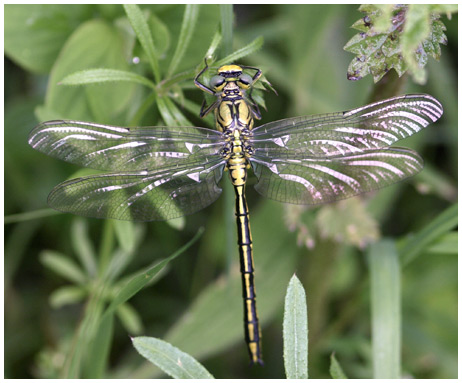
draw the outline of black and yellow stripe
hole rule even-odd
[[[245,197],[245,186],[250,154],[250,146],[248,142],[248,136],[254,125],[254,118],[261,118],[258,108],[244,99],[244,92],[252,86],[254,82],[258,80],[262,72],[255,68],[256,72],[254,76],[243,75],[241,67],[236,65],[226,65],[218,69],[218,75],[211,79],[211,89],[198,81],[199,76],[204,72],[207,67],[196,77],[195,84],[201,89],[217,97],[218,101],[207,107],[203,103],[200,115],[203,117],[214,109],[216,129],[224,134],[226,138],[226,143],[223,150],[223,155],[227,161],[226,168],[229,172],[230,178],[235,190],[236,198],[236,205],[235,212],[238,231],[238,241],[243,290],[244,308],[244,317],[245,337],[250,357],[251,363],[263,364],[261,341],[261,330],[258,319],[254,281],[254,267],[251,232],[248,208]]]
[[[246,186],[235,186],[236,200],[236,218],[238,229],[238,241],[243,291],[245,335],[249,353],[252,363],[256,363],[263,364],[262,356],[261,337],[261,329],[259,323],[256,305],[256,296],[254,280],[254,268],[252,242],[252,238],[250,228],[249,214],[244,191]]]

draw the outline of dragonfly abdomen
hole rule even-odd
[[[263,364],[262,356],[261,337],[261,333],[256,306],[256,297],[254,281],[254,270],[252,240],[250,225],[248,208],[245,197],[245,184],[234,186],[236,195],[236,218],[238,229],[238,242],[243,291],[244,307],[245,336],[250,358],[252,363],[256,363]]]

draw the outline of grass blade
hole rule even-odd
[[[194,30],[198,19],[200,4],[186,4],[185,11],[183,19],[179,38],[178,43],[170,64],[167,77],[170,77],[175,71],[177,67],[183,58],[185,52],[194,33]]]
[[[390,240],[383,240],[371,246],[369,253],[369,261],[371,280],[371,296],[372,330],[373,370],[373,378],[378,379],[397,379],[400,377],[401,343],[401,323],[400,300],[400,268],[398,256],[394,242]]]
[[[94,84],[108,82],[121,82],[121,81],[137,83],[148,87],[155,90],[155,84],[145,77],[131,72],[121,70],[98,68],[96,69],[84,70],[73,73],[65,77],[59,84],[64,85],[79,85]]]
[[[400,246],[399,254],[402,260],[402,264],[406,265],[410,262],[426,247],[442,235],[456,227],[458,223],[458,204],[456,203],[445,210],[429,224],[413,237],[405,242],[403,246]]]
[[[108,361],[110,352],[110,347],[112,343],[113,335],[114,316],[109,316],[104,318],[89,348],[89,351],[91,356],[88,360],[85,370],[88,378],[95,379],[99,379],[104,378],[105,369],[108,365]]]
[[[306,300],[304,288],[298,278],[294,275],[291,279],[288,286],[285,301],[283,330],[284,348],[284,362],[286,375],[287,379],[308,379],[308,322]]]
[[[199,362],[189,355],[181,351],[177,348],[162,340],[150,337],[137,337],[132,339],[133,345],[140,354],[167,374],[176,379],[213,379],[213,377]]]
[[[131,25],[140,43],[148,58],[151,67],[153,71],[154,77],[157,83],[161,80],[160,71],[158,61],[158,56],[155,49],[152,36],[149,27],[143,14],[141,10],[137,5],[131,4],[126,4],[124,8]]]

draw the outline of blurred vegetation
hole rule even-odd
[[[183,118],[198,126],[211,126],[196,116],[204,95],[194,88],[191,80],[209,48],[214,47],[221,19],[220,6],[202,6],[187,19],[196,26],[189,37],[182,34],[185,5],[142,5],[142,10],[151,31],[155,52],[150,56],[136,38],[122,5],[5,5],[5,223],[5,376],[11,378],[50,378],[72,376],[118,378],[145,378],[165,376],[136,352],[127,335],[147,335],[162,339],[197,359],[215,378],[284,378],[282,329],[284,294],[294,271],[305,287],[308,306],[310,378],[329,378],[329,367],[336,377],[367,378],[374,376],[374,348],[371,343],[371,297],[388,287],[370,279],[374,255],[387,245],[395,255],[401,280],[396,293],[401,301],[401,377],[452,379],[457,376],[457,210],[457,13],[441,16],[448,43],[441,48],[440,62],[428,59],[426,85],[416,85],[406,74],[398,80],[396,74],[388,73],[375,87],[371,75],[356,82],[347,81],[347,68],[354,55],[342,49],[355,32],[348,28],[363,16],[354,5],[275,5],[234,7],[233,50],[251,46],[251,54],[237,62],[261,68],[279,94],[263,93],[266,106],[261,123],[293,116],[346,110],[394,93],[430,93],[444,105],[443,119],[401,144],[418,150],[427,164],[415,178],[372,194],[322,207],[288,206],[261,198],[253,189],[251,176],[247,190],[253,233],[259,314],[263,327],[264,368],[250,367],[244,342],[237,246],[233,249],[234,259],[227,259],[225,218],[234,207],[222,199],[203,211],[179,221],[136,224],[78,218],[45,210],[47,193],[58,183],[75,176],[76,167],[35,152],[26,144],[29,131],[41,120],[67,118],[122,125],[154,125]],[[118,288],[135,275],[174,253],[193,238],[200,226],[206,227],[202,237],[164,269],[147,287],[119,306],[115,321],[95,336],[94,317],[100,317],[106,304],[116,301]],[[156,84],[181,74],[157,100],[140,84],[123,82],[71,87],[57,84],[75,72],[95,68],[117,69],[147,76]],[[216,59],[226,56],[215,46]],[[379,247],[369,245],[386,237]],[[264,47],[256,49],[264,37]]]

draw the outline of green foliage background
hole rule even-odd
[[[346,72],[353,55],[341,49],[356,32],[348,28],[362,16],[353,5],[291,5],[235,6],[234,49],[239,49],[263,35],[264,47],[238,63],[260,67],[279,94],[266,93],[262,123],[293,116],[346,110],[386,96],[387,83],[399,83],[400,93],[429,92],[445,106],[443,119],[402,144],[417,149],[427,163],[423,172],[407,182],[387,188],[375,194],[324,207],[309,208],[291,207],[261,198],[253,189],[251,177],[247,190],[253,232],[259,313],[263,326],[264,368],[249,367],[243,338],[241,298],[237,248],[226,244],[226,231],[225,215],[234,208],[223,198],[206,210],[173,223],[125,224],[78,218],[68,215],[51,215],[45,210],[47,193],[58,183],[75,175],[76,167],[35,152],[27,144],[27,135],[37,122],[48,119],[67,118],[114,124],[156,125],[160,122],[159,112],[145,87],[125,82],[73,87],[57,85],[65,76],[90,67],[120,69],[144,75],[153,74],[121,5],[6,5],[5,10],[5,212],[6,217],[5,235],[5,376],[12,378],[50,378],[67,376],[63,368],[83,338],[93,331],[83,325],[90,312],[97,313],[116,296],[117,289],[133,274],[166,257],[189,241],[201,226],[206,227],[203,236],[150,285],[118,309],[107,363],[103,354],[98,362],[82,359],[81,375],[121,378],[161,377],[161,372],[141,358],[131,344],[128,334],[160,337],[197,359],[217,378],[284,378],[282,339],[283,300],[290,277],[295,271],[306,289],[309,321],[310,378],[328,378],[332,352],[349,378],[365,378],[373,375],[367,245],[378,240],[379,232],[399,247],[409,249],[409,238],[435,222],[435,218],[457,200],[457,14],[442,20],[447,28],[448,46],[443,48],[440,62],[429,59],[427,85],[414,85],[409,77],[398,81],[393,73],[384,77],[385,86],[374,87],[371,75],[358,82],[348,82]],[[402,375],[420,378],[455,378],[457,374],[457,232],[438,223],[411,245],[411,255],[401,264]],[[179,5],[140,6],[147,15],[159,61],[159,73],[167,74],[180,34],[185,6]],[[202,67],[203,59],[221,20],[219,5],[201,6],[195,31],[174,74]],[[188,80],[168,90],[166,105],[176,119],[186,118],[198,127],[208,123],[196,117],[203,95]],[[112,265],[111,274],[98,275],[105,265]],[[128,60],[139,55],[139,65]]]

